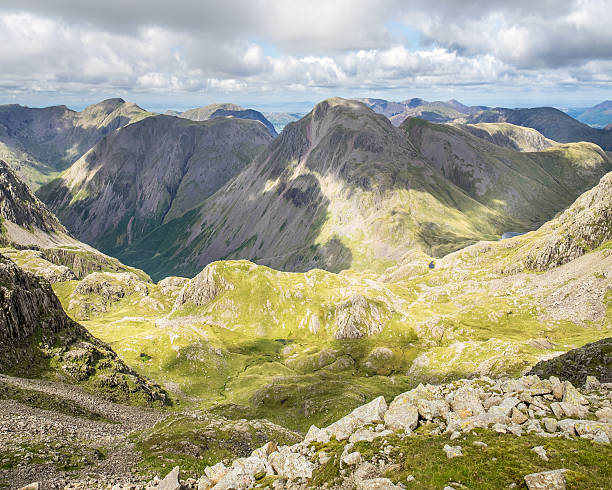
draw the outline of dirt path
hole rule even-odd
[[[132,432],[150,427],[169,414],[165,411],[124,406],[95,397],[77,387],[62,383],[16,378],[0,375],[0,381],[21,388],[41,392],[71,401],[88,410],[99,414],[112,422],[88,419],[37,408],[12,400],[0,400],[0,487],[17,488],[33,482],[42,482],[41,488],[63,488],[70,481],[83,481],[83,488],[105,488],[124,481],[136,481],[132,473],[139,458],[127,436]]]

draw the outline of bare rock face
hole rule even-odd
[[[600,181],[598,185],[578,198],[573,205],[558,218],[544,225],[541,229],[547,233],[545,241],[534,248],[527,258],[526,264],[529,268],[537,270],[544,270],[564,264],[573,260],[604,243],[608,240],[612,240],[612,173],[608,173]]]
[[[68,318],[48,282],[24,271],[0,253],[0,372],[25,376],[33,376],[43,373],[75,383],[86,382],[89,389],[99,390],[107,397],[117,401],[147,404],[166,404],[169,400],[164,391],[158,386],[140,376],[119,359],[109,346],[92,336],[80,325]]]
[[[0,160],[0,218],[10,221],[22,227],[34,227],[45,232],[60,232],[65,233],[66,231],[59,221],[36,196],[34,196],[26,184],[20,180],[12,169],[4,161]]]
[[[377,334],[381,332],[384,327],[382,315],[376,306],[372,304],[362,295],[356,294],[349,300],[337,306],[336,311],[336,315],[337,329],[334,335],[336,339],[354,339]]]

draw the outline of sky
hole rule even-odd
[[[456,99],[471,105],[586,107],[612,97],[612,0],[233,0],[1,0],[0,13],[0,102],[37,106],[64,104],[77,109],[109,97],[122,97],[152,111],[181,110],[217,102],[232,102],[262,110],[300,111],[327,97],[379,97],[395,101],[419,96],[428,100]]]

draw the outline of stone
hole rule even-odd
[[[511,413],[513,408],[520,403],[520,399],[517,397],[508,397],[503,399],[501,403],[499,404],[499,408],[504,410],[504,414],[509,417]]]
[[[303,441],[307,445],[312,442],[327,443],[330,441],[331,436],[330,432],[326,429],[320,429],[314,425],[311,425]]]
[[[598,431],[593,437],[593,442],[601,444],[605,444],[609,445],[610,443],[610,439],[608,435],[604,432],[602,431]]]
[[[524,477],[525,482],[529,490],[566,490],[566,483],[564,473],[567,470],[561,469],[554,470],[530,474]]]
[[[554,419],[549,417],[548,417],[541,419],[544,424],[545,430],[550,433],[553,433],[557,431],[558,425],[557,420]]]
[[[523,413],[515,407],[512,410],[512,412],[511,419],[513,423],[518,425],[522,424],[528,420],[528,417]]]
[[[452,399],[451,404],[452,410],[460,414],[461,418],[465,418],[485,412],[483,405],[478,394],[474,389],[467,387],[463,387],[456,391]]]
[[[403,488],[394,484],[390,479],[386,478],[373,478],[375,479],[359,480],[356,481],[356,486],[357,490],[393,490]]]
[[[267,457],[278,449],[277,445],[274,441],[269,441],[263,446],[257,449],[252,452],[252,456],[255,456],[262,459],[267,459]]]
[[[461,433],[457,431],[456,431],[452,433],[450,437],[450,441],[455,440],[461,437]]]
[[[431,400],[423,399],[418,399],[417,402],[417,408],[420,416],[425,420],[432,420],[435,418],[446,418],[446,415],[449,413],[450,409],[449,403],[444,400],[440,399]]]
[[[346,439],[359,428],[365,425],[375,423],[383,420],[387,409],[387,405],[383,395],[368,403],[355,409],[349,414],[327,427],[326,429],[331,435],[335,435],[338,440]]]
[[[527,392],[533,396],[550,394],[553,389],[553,384],[548,380],[539,380],[530,386]]]
[[[552,403],[551,403],[550,407],[553,413],[557,419],[561,419],[564,415],[564,412],[559,402],[554,402]]]
[[[205,475],[204,475],[198,480],[197,489],[198,490],[209,490],[213,488],[215,484],[212,480]]]
[[[493,406],[498,405],[501,403],[502,399],[499,395],[493,395],[488,397],[483,401],[483,405],[486,410],[488,410]]]
[[[589,403],[587,399],[568,381],[565,381],[564,384],[563,402],[575,404],[580,405],[588,405]]]
[[[605,423],[600,421],[578,420],[575,423],[574,428],[578,435],[591,434],[595,434],[599,432],[605,432],[609,437],[612,436],[612,424]]]
[[[598,420],[605,422],[612,423],[612,408],[610,407],[605,407],[596,411],[595,414]]]
[[[567,402],[560,402],[559,404],[563,412],[566,417],[583,418],[587,417],[588,411],[588,407],[581,405],[573,403]]]
[[[552,392],[554,399],[558,400],[562,400],[564,390],[563,385],[558,378],[553,376],[549,378],[550,383],[551,381],[552,388]]]
[[[546,461],[550,460],[549,459],[543,446],[536,446],[531,449],[531,451],[535,452],[542,460]]]
[[[516,424],[512,424],[507,427],[507,431],[515,435],[515,436],[519,437],[522,435],[523,431],[522,427],[519,425]]]
[[[177,466],[171,470],[171,472],[166,475],[165,478],[160,481],[157,488],[160,490],[181,490],[180,477],[180,468]]]
[[[229,472],[229,468],[228,468],[221,462],[220,462],[211,467],[208,467],[204,469],[205,474],[212,482],[216,484],[218,482]]]
[[[584,388],[587,390],[595,390],[600,388],[601,384],[598,379],[593,376],[587,376],[585,381]]]
[[[477,447],[484,449],[488,448],[488,445],[485,443],[481,441],[474,441],[472,444]]]
[[[571,436],[575,435],[575,425],[576,421],[571,419],[564,419],[558,422],[558,426],[559,430],[566,434]]]
[[[403,430],[406,432],[410,432],[416,428],[418,424],[419,415],[417,407],[406,398],[399,395],[390,405],[388,410],[384,415],[385,426],[392,430]]]
[[[253,487],[256,481],[253,474],[243,472],[240,468],[231,468],[227,474],[217,483],[213,486],[214,490],[242,490]]]
[[[462,451],[462,447],[460,446],[452,446],[445,444],[443,448],[444,452],[445,452],[448,459],[451,459],[455,457],[463,456]]]
[[[361,454],[357,451],[348,453],[342,455],[341,462],[347,465],[352,466],[359,464],[361,461]]]
[[[19,490],[39,490],[40,486],[40,483],[38,482],[34,482],[20,488]]]
[[[276,451],[270,455],[268,459],[276,473],[289,479],[295,479],[299,478],[308,479],[312,477],[312,473],[314,466],[305,456],[287,451]]]
[[[362,441],[366,441],[371,442],[375,439],[381,437],[385,437],[394,433],[390,430],[384,430],[377,432],[371,429],[367,428],[363,428],[359,429],[349,437],[349,442],[354,443]]]
[[[408,482],[412,482],[416,481],[416,479],[413,475],[409,475],[406,477],[406,481]]]

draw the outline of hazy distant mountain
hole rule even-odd
[[[603,128],[612,123],[612,101],[608,100],[600,103],[592,107],[572,112],[568,111],[568,114],[583,123],[596,128]]]
[[[78,159],[105,135],[118,128],[151,115],[135,104],[117,98],[106,100],[88,107],[80,112],[73,111],[64,106],[58,106],[39,109],[15,105],[0,105],[0,157],[15,169],[20,177],[24,179],[34,190],[51,179]]]
[[[107,253],[116,254],[164,222],[180,216],[212,194],[248,164],[260,148],[272,139],[263,124],[236,118],[215,118],[201,123],[182,118],[158,115],[130,125],[108,135],[54,181],[39,190],[39,194],[75,236]]]
[[[303,117],[306,113],[301,113],[293,112],[295,113],[285,112],[267,112],[263,114],[274,126],[275,130],[279,133],[283,130],[285,126],[291,122],[297,121]]]
[[[240,106],[233,104],[225,103],[223,104],[214,104],[199,108],[187,110],[179,115],[181,117],[195,121],[204,121],[219,117],[232,117],[241,119],[245,119],[257,121],[263,124],[271,135],[275,137],[277,133],[273,125],[261,112],[250,109],[245,109]]]
[[[365,99],[358,99],[376,112],[384,115],[389,118],[394,125],[399,126],[407,117],[418,117],[433,122],[448,122],[460,119],[476,113],[484,109],[484,105],[475,107],[467,106],[454,99],[445,102],[439,101],[430,102],[420,98],[414,98],[399,102],[393,102],[382,99],[375,99],[367,98]]]
[[[417,249],[440,256],[481,239],[497,239],[505,230],[532,230],[570,204],[575,197],[596,183],[603,173],[612,169],[606,153],[594,145],[583,144],[564,146],[533,154],[507,149],[459,129],[411,118],[400,130],[359,102],[335,98],[320,103],[303,119],[288,126],[273,143],[239,174],[187,215],[165,223],[138,242],[134,241],[120,258],[158,277],[168,274],[193,275],[209,262],[220,259],[247,258],[278,269],[300,271],[316,267],[334,271],[346,268],[376,270],[397,260],[410,250]]]

